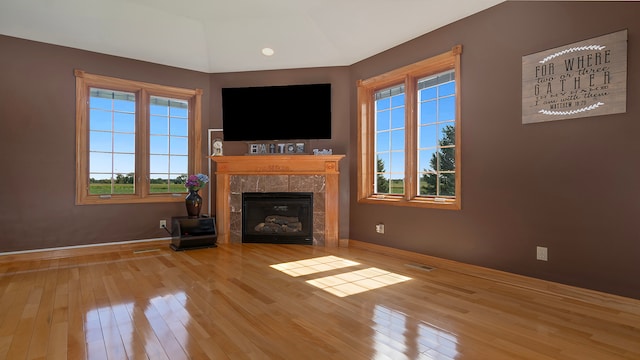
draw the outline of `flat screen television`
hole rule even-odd
[[[227,88],[222,88],[223,137],[224,141],[253,141],[331,139],[331,84],[306,84],[302,85]]]

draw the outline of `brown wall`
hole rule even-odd
[[[357,204],[355,199],[356,177],[351,178],[350,238],[583,287],[640,298],[640,232],[637,218],[640,214],[640,169],[637,158],[640,153],[640,111],[636,102],[640,94],[640,48],[638,44],[640,3],[564,2],[507,2],[428,34],[352,66],[352,83],[446,51],[458,43],[463,46],[461,75],[462,130],[462,211],[454,211],[406,208]],[[627,113],[526,125],[521,124],[521,62],[522,56],[621,30],[628,29],[628,82]],[[549,262],[535,260],[536,245],[549,247]],[[356,121],[352,121],[351,151],[355,152]],[[375,234],[374,224],[385,223],[385,235]],[[350,157],[351,172],[356,172],[356,158]],[[352,107],[352,119],[357,115]]]
[[[228,74],[208,74],[8,37],[0,35],[0,49],[4,55],[0,57],[0,160],[3,175],[0,180],[0,252],[167,237],[167,233],[158,227],[159,220],[185,214],[184,203],[160,204],[100,205],[75,206],[75,84],[74,69],[81,69],[91,73],[181,87],[203,89],[203,135],[202,154],[208,153],[207,129],[222,127],[220,87],[251,86],[331,82],[333,86],[333,139],[309,142],[310,148],[332,148],[335,153],[345,153],[349,139],[349,79],[347,67],[341,67]],[[346,173],[342,179],[341,214],[341,237],[348,237],[349,181]],[[247,143],[225,143],[225,153],[229,155],[247,153]],[[213,204],[215,196],[206,192],[216,188],[214,177],[203,193]],[[341,171],[348,172],[348,163],[345,159],[341,165]],[[208,170],[207,158],[202,163],[203,171]]]
[[[184,204],[89,205],[75,206],[75,85],[74,68],[92,73],[188,88],[200,88],[209,95],[209,75],[196,72],[7,37],[0,35],[0,169],[0,248],[0,252],[166,237],[167,233],[159,227],[159,219],[169,219],[173,215],[185,215]],[[208,97],[203,97],[203,116],[205,129],[210,116]],[[206,140],[202,147],[206,149]]]
[[[638,2],[507,2],[348,67],[219,74],[207,74],[0,36],[0,223],[0,252],[164,237],[168,235],[158,228],[158,220],[185,213],[183,204],[161,204],[76,206],[74,202],[75,176],[75,84],[72,70],[78,68],[93,73],[204,90],[203,133],[206,140],[206,128],[221,128],[220,87],[327,82],[333,83],[333,139],[311,143],[311,148],[333,148],[334,152],[348,154],[341,164],[340,237],[360,240],[622,295],[640,298],[639,232],[634,216],[640,213],[640,193],[634,189],[640,182],[640,171],[635,158],[640,149],[636,136],[640,127],[637,103],[640,79],[637,15],[640,9]],[[463,210],[453,211],[362,205],[356,203],[356,145],[355,82],[446,51],[456,44],[462,44],[462,143]],[[521,121],[521,58],[529,54],[627,28],[629,37],[627,113],[522,126]],[[549,262],[535,261],[535,245],[549,247]],[[245,143],[225,144],[225,154],[246,153]],[[375,234],[374,225],[382,221],[386,226],[384,235]]]

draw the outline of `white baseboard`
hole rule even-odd
[[[171,237],[165,237],[163,238],[159,238],[136,240],[125,241],[119,242],[115,242],[101,243],[81,245],[67,246],[50,248],[34,249],[17,251],[5,252],[1,252],[0,257],[4,256],[28,254],[41,252],[62,251],[77,249],[97,247],[106,246],[115,246],[133,244],[140,243],[160,241],[167,240],[171,240]]]

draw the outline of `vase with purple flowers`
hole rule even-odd
[[[197,192],[210,181],[207,175],[201,174],[197,174],[195,175],[189,175],[186,182],[185,181],[185,186],[188,190],[188,194],[185,198],[185,202],[187,213],[189,218],[198,218],[202,207],[202,198]]]

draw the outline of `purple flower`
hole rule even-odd
[[[189,175],[186,182],[185,181],[185,186],[188,190],[193,191],[197,191],[209,182],[209,180],[208,176],[200,173],[200,174],[193,175]]]

